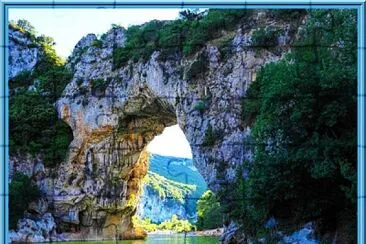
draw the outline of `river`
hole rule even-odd
[[[161,244],[159,243],[168,244],[217,244],[219,243],[219,239],[218,237],[206,236],[187,236],[185,239],[184,234],[161,235],[157,235],[153,234],[155,235],[149,235],[146,240],[128,240],[118,241],[118,244]],[[87,243],[100,244],[98,243],[105,244],[113,244],[116,242],[114,241],[80,241],[76,242],[75,241],[71,242],[63,242],[61,243],[74,244],[83,244]]]

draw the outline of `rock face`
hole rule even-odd
[[[97,37],[91,33],[80,40],[69,59],[68,66],[73,72],[74,76],[65,89],[62,97],[57,101],[56,106],[60,118],[69,124],[73,132],[73,140],[66,160],[58,167],[53,176],[43,177],[43,191],[47,192],[58,232],[74,232],[66,237],[70,239],[113,239],[117,235],[123,238],[134,233],[131,218],[136,212],[138,198],[141,193],[141,179],[146,175],[148,168],[148,156],[144,150],[147,144],[167,126],[178,124],[184,133],[192,149],[193,159],[198,170],[203,176],[209,188],[216,193],[222,186],[229,184],[235,179],[237,167],[252,156],[245,144],[251,130],[241,120],[241,102],[249,85],[254,81],[256,72],[266,63],[278,61],[287,50],[281,47],[279,52],[273,53],[267,50],[258,51],[251,47],[251,34],[258,24],[274,25],[261,11],[253,15],[253,21],[244,28],[238,28],[230,46],[231,55],[227,58],[214,44],[209,44],[191,57],[185,58],[179,55],[173,55],[163,62],[159,60],[160,51],[155,51],[147,62],[131,62],[122,67],[113,67],[112,56],[114,47],[122,47],[126,40],[125,29],[115,28],[109,31],[101,41],[101,45],[95,45]],[[11,57],[10,78],[17,74],[22,70],[31,70],[37,60],[38,50],[15,48],[10,52]],[[192,75],[202,61],[206,67],[202,72]],[[281,37],[282,45],[292,38],[286,35]],[[208,143],[207,134],[216,135],[215,139]],[[285,29],[286,24],[280,22],[279,27]],[[204,109],[197,109],[201,103],[205,104]],[[13,33],[11,39],[15,38],[20,33]],[[22,54],[26,56],[24,63],[21,59]],[[22,231],[29,228],[19,226]]]
[[[47,212],[42,213],[38,212],[36,215],[28,213],[25,214],[25,218],[20,219],[18,222],[18,231],[10,231],[9,236],[10,242],[44,242],[55,241],[59,239],[56,233],[56,224],[53,217],[51,213]],[[45,209],[37,209],[42,211],[47,210],[47,205]],[[35,202],[31,204],[36,204]]]
[[[174,214],[180,219],[188,219],[188,211],[186,211],[186,206],[182,203],[174,199],[169,198],[167,199],[162,199],[152,187],[148,185],[144,185],[138,206],[136,214],[142,218],[140,219],[148,218],[154,223],[160,223],[166,220],[170,220]]]
[[[21,72],[28,71],[32,71],[35,66],[39,60],[41,53],[40,48],[34,45],[34,43],[31,39],[28,34],[16,29],[9,28],[9,58],[8,63],[9,61],[8,76],[10,80]]]
[[[294,232],[293,234],[289,236],[285,236],[283,239],[283,243],[294,243],[313,244],[317,244],[318,242],[316,239],[316,230],[314,224],[314,223],[309,222],[311,223],[306,224],[303,228],[298,231]]]
[[[55,229],[56,226],[54,220],[53,216],[49,213],[47,213],[42,216],[40,220],[32,221],[29,219],[23,219],[18,222],[18,229],[21,229],[20,233],[29,234],[33,238],[33,242],[37,242],[38,238],[40,242],[41,241],[43,237],[45,242],[46,241],[50,240],[50,236],[54,233],[52,233]]]

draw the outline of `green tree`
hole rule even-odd
[[[22,29],[21,30],[25,31],[25,32],[29,33],[34,36],[36,34],[34,26],[28,21],[24,19],[19,19],[16,24],[17,24],[18,27]]]
[[[281,61],[264,66],[258,74],[256,82],[247,90],[247,98],[243,102],[243,118],[246,123],[252,125],[254,139],[256,143],[255,149],[254,162],[245,164],[245,172],[249,172],[248,177],[244,184],[245,188],[244,200],[247,206],[254,206],[261,211],[254,215],[238,216],[243,224],[248,218],[259,224],[273,215],[283,222],[290,219],[290,223],[294,225],[303,223],[310,220],[317,220],[321,222],[320,232],[334,231],[338,224],[355,226],[356,188],[357,184],[356,171],[357,166],[356,139],[356,124],[357,113],[356,109],[357,79],[356,13],[351,10],[316,10],[309,13],[307,23],[296,48]],[[344,223],[338,216],[345,212],[352,216],[351,221]],[[355,227],[348,233],[351,242],[355,235]]]
[[[223,213],[219,202],[217,198],[213,192],[209,190],[208,189],[201,197],[197,202],[197,227],[200,229],[211,229],[221,227],[223,226]]]
[[[173,215],[171,219],[163,222],[162,223],[158,225],[158,229],[165,230],[171,230],[179,233],[182,232],[186,232],[190,231],[195,227],[187,220],[179,220],[177,216],[175,215]]]
[[[18,75],[9,81],[10,93],[9,106],[10,128],[10,153],[14,155],[18,153],[25,154],[30,153],[31,155],[42,154],[46,165],[53,166],[62,161],[66,154],[69,144],[72,139],[72,132],[69,126],[64,122],[58,119],[54,104],[61,95],[66,85],[72,79],[72,74],[65,67],[64,60],[58,57],[53,47],[54,43],[53,39],[45,36],[41,36],[33,39],[33,43],[41,48],[42,55],[33,72],[23,72]],[[21,28],[28,26],[26,29],[30,28],[25,21]],[[32,89],[28,88],[32,85]]]
[[[180,11],[179,13],[179,17],[184,20],[188,20],[190,21],[197,20],[201,18],[203,14],[202,12],[199,12],[199,9],[194,9],[192,10],[188,9],[186,10]]]

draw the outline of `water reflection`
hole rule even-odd
[[[183,244],[181,243],[188,244],[214,244],[219,243],[219,241],[218,237],[198,236],[186,236],[185,238],[183,234],[173,234],[171,235],[149,235],[147,239],[145,240],[140,240],[118,241],[118,244],[161,244],[159,243],[168,244]],[[74,242],[65,242],[63,243],[72,244],[80,244],[91,243],[98,244],[96,243],[107,244],[115,244],[115,241],[80,241],[76,242],[72,241]]]

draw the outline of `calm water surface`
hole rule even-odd
[[[205,236],[187,236],[185,239],[183,234],[174,234],[170,235],[149,235],[146,240],[140,240],[122,241],[118,241],[118,244],[161,244],[159,243],[168,244],[218,244],[219,242],[219,238],[217,237]],[[73,244],[84,244],[88,243],[95,244],[101,243],[102,244],[113,244],[116,242],[114,241],[81,241],[77,242],[64,242],[62,243]]]

